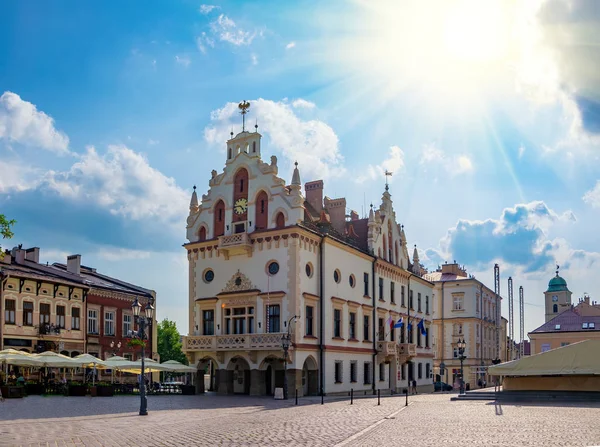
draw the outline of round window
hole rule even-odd
[[[349,278],[349,283],[352,288],[356,287],[355,286],[355,279],[354,275],[350,275]]]
[[[211,270],[206,270],[204,274],[204,278],[205,282],[212,282],[214,278],[214,272]]]
[[[334,281],[337,283],[341,282],[340,281],[340,274],[339,270],[335,270],[334,273]]]
[[[313,276],[312,275],[312,267],[310,263],[307,263],[305,268],[306,274],[309,277]]]
[[[271,262],[268,266],[268,270],[269,274],[274,275],[278,273],[279,269],[279,264],[276,262]]]

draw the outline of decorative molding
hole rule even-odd
[[[235,273],[227,283],[225,287],[221,292],[227,292],[244,291],[255,290],[258,288],[253,285],[248,277],[242,273],[238,269],[237,273]]]

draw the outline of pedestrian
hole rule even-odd
[[[416,380],[413,379],[412,384],[412,393],[414,394],[418,394],[417,391],[417,385]]]

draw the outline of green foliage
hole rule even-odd
[[[135,338],[128,340],[127,342],[127,346],[135,348],[136,347],[142,347],[142,346],[146,347],[146,341]]]
[[[165,318],[165,319],[158,324],[158,351],[161,363],[170,360],[174,360],[187,365],[188,363],[186,356],[182,351],[182,345],[180,341],[180,335],[176,327],[176,323]]]
[[[16,222],[15,220],[9,220],[2,214],[0,214],[0,233],[3,239],[11,239],[14,235],[11,228]],[[0,245],[0,259],[4,258],[4,253],[2,248]]]

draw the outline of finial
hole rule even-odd
[[[255,132],[257,132],[258,127],[257,120],[256,118],[256,122],[254,128],[255,126]]]
[[[294,163],[296,168],[298,166],[298,162],[297,161]]]
[[[194,185],[193,188],[194,192],[196,189],[196,185]]]
[[[385,190],[388,191],[389,189],[388,180],[388,176],[392,176],[393,175],[392,172],[391,172],[386,169],[385,172],[385,177],[386,181],[385,186]]]
[[[243,118],[243,126],[242,131],[245,131],[245,115],[247,112],[250,106],[250,103],[245,100],[241,102],[240,102],[238,106],[238,108],[239,108]]]
[[[371,210],[373,208],[373,204],[371,202],[370,206]]]
[[[558,264],[556,266],[556,275],[558,278],[559,274],[559,268],[560,268]]]
[[[404,226],[402,223],[401,228],[402,232],[404,230]]]
[[[234,134],[233,130],[233,126],[232,126],[230,134],[232,138]]]

